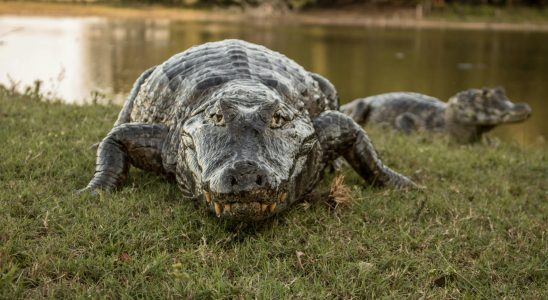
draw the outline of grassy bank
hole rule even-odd
[[[114,18],[155,19],[182,21],[254,22],[289,23],[312,25],[358,26],[371,27],[412,28],[436,28],[482,30],[528,30],[548,31],[548,10],[523,7],[498,8],[491,6],[448,6],[443,9],[436,9],[419,17],[416,8],[385,8],[368,5],[350,5],[333,8],[319,8],[293,12],[288,11],[283,13],[275,9],[257,9],[251,8],[244,11],[240,8],[189,8],[139,4],[135,5],[121,5],[37,2],[28,1],[5,1],[0,4],[0,15],[43,16],[59,17],[74,16],[80,17],[87,16],[94,16]]]
[[[86,185],[93,172],[94,154],[88,147],[105,135],[116,117],[119,107],[69,105],[39,102],[31,96],[22,96],[0,89],[0,298],[81,297],[188,298],[333,298],[424,297],[433,299],[471,297],[541,299],[548,288],[547,218],[548,214],[548,161],[546,149],[526,150],[514,145],[450,147],[442,142],[423,137],[406,137],[373,130],[370,134],[386,163],[428,187],[425,193],[366,188],[353,172],[346,171],[346,184],[351,187],[356,203],[351,207],[333,207],[322,202],[297,204],[288,212],[267,222],[248,226],[223,223],[191,202],[181,200],[176,187],[156,176],[133,169],[127,186],[117,193],[97,198],[72,195],[75,190]]]

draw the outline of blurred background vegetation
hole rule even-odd
[[[463,10],[462,13],[467,13],[467,10],[477,10],[490,12],[494,9],[518,6],[523,6],[537,8],[544,8],[548,6],[548,0],[48,0],[42,2],[83,3],[94,3],[128,5],[156,4],[170,6],[193,7],[210,7],[215,6],[224,7],[237,6],[246,8],[249,7],[266,6],[282,10],[297,10],[313,8],[335,8],[364,6],[378,8],[408,8],[415,7],[427,13],[432,11],[449,9],[454,10]]]

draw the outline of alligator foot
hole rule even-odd
[[[95,173],[93,178],[86,187],[76,193],[90,192],[93,196],[100,190],[109,191],[114,189],[121,185],[126,179],[129,169],[130,163],[139,168],[151,171],[162,173],[163,169],[161,157],[161,150],[167,131],[165,127],[161,125],[149,124],[132,123],[116,126],[99,145],[97,149],[97,156]]]

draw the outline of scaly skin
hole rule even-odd
[[[488,132],[496,126],[501,124],[525,121],[531,115],[531,109],[527,104],[521,103],[515,104],[508,100],[502,88],[485,88],[483,89],[471,89],[458,93],[445,103],[435,98],[421,94],[406,92],[388,93],[357,99],[341,107],[341,111],[350,116],[353,120],[362,125],[373,124],[380,124],[387,125],[405,133],[410,133],[414,131],[425,131],[446,133],[454,140],[460,143],[471,143],[479,141],[484,133]]]
[[[345,158],[348,162],[363,179],[370,184],[381,186],[391,186],[401,188],[416,187],[414,183],[407,178],[385,166],[379,158],[370,140],[364,130],[355,122],[352,119],[338,111],[324,111],[318,118],[314,119],[314,124],[318,138],[323,150],[327,161],[332,161],[341,156]]]
[[[237,40],[227,40],[194,47],[174,56],[162,64],[145,71],[138,79],[112,130],[98,147],[95,176],[83,191],[112,190],[121,186],[126,178],[130,165],[175,178],[184,198],[198,199],[210,211],[223,218],[247,221],[260,220],[277,214],[314,189],[321,179],[323,169],[339,156],[346,158],[352,167],[370,184],[400,188],[413,188],[417,186],[404,176],[383,165],[365,132],[350,118],[336,111],[338,102],[336,90],[328,80],[316,74],[310,73],[288,58],[264,47]]]

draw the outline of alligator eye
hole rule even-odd
[[[216,126],[217,125],[224,125],[224,118],[222,114],[216,113],[214,113],[210,115],[210,117]]]
[[[192,139],[189,134],[184,133],[182,136],[182,140],[184,145],[188,148],[193,150],[195,149],[194,144]]]
[[[274,114],[271,120],[270,127],[273,128],[279,128],[283,126],[287,121],[285,118],[278,113]]]

